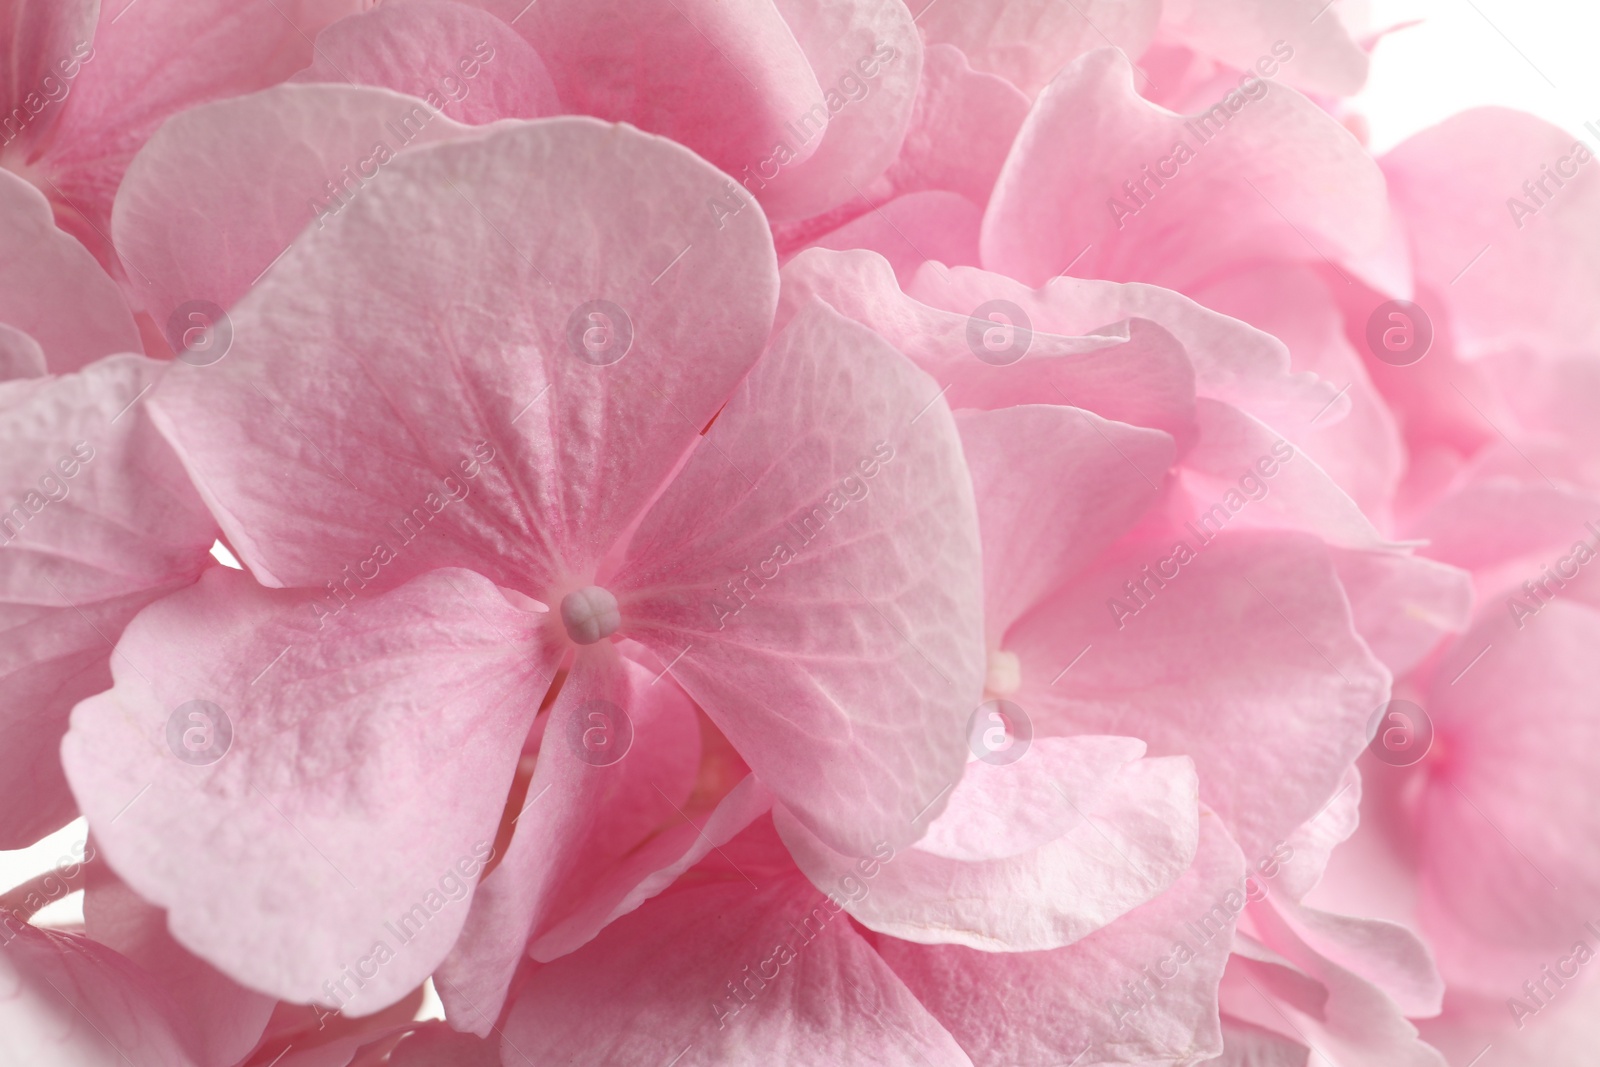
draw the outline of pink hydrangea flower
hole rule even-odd
[[[141,1067],[350,1067],[572,1063],[1445,1064],[1484,1056],[1578,1067],[1590,1058],[1599,886],[1591,795],[1600,496],[1593,148],[1542,122],[1498,108],[1464,113],[1374,159],[1352,103],[1381,30],[1355,5],[1308,0],[762,0],[249,0],[236,4],[13,0],[0,20],[0,408],[0,848],[20,847],[85,814],[83,860],[0,895],[0,1060]],[[41,907],[81,888],[83,924],[47,930]],[[430,980],[447,1020],[417,1021]],[[209,559],[219,537],[243,569]]]
[[[381,184],[293,251],[233,312],[235,348],[214,367],[174,366],[148,404],[241,557],[270,589],[220,571],[143,615],[122,644],[128,656],[166,663],[157,678],[118,673],[114,689],[81,707],[64,759],[111,863],[142,894],[166,909],[177,938],[228,973],[283,996],[373,1011],[415,986],[448,953],[470,910],[462,899],[375,963],[375,945],[466,856],[480,875],[541,697],[561,671],[527,803],[478,915],[494,927],[493,952],[515,961],[529,935],[559,914],[562,869],[614,861],[682,798],[694,773],[693,721],[667,675],[700,703],[787,811],[834,846],[855,854],[916,836],[912,819],[961,768],[963,723],[982,688],[977,526],[959,438],[934,384],[879,337],[821,307],[800,313],[767,348],[777,275],[764,219],[752,203],[718,230],[703,203],[724,193],[718,174],[675,144],[579,118],[521,125],[397,158]],[[174,701],[209,700],[234,723],[231,751],[198,772],[143,740],[161,736]],[[634,757],[599,775],[583,740],[597,712],[605,729],[637,731]],[[613,846],[594,849],[595,817],[620,820]],[[112,824],[133,779],[157,783]],[[273,449],[292,479],[241,457]],[[419,241],[448,253],[411,265],[404,251]],[[198,902],[245,890],[221,911]],[[445,372],[427,394],[406,385]],[[489,308],[525,307],[508,320]]]

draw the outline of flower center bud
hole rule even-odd
[[[567,594],[560,603],[560,614],[568,636],[579,645],[593,644],[615,633],[620,625],[620,610],[615,596],[600,586],[589,586]]]
[[[1020,662],[1016,654],[1003,650],[995,650],[990,652],[987,663],[985,688],[988,693],[997,697],[1009,696],[1019,690],[1021,679]]]

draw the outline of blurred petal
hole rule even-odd
[[[0,321],[31,336],[44,353],[51,369],[62,372],[78,370],[96,358],[119,352],[143,351],[132,316],[113,281],[79,242],[55,226],[50,205],[38,191],[9,171],[0,170]]]

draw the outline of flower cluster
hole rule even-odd
[[[1493,1063],[1589,1063],[1600,929],[1598,528],[1600,520],[1600,182],[1590,146],[1528,115],[1488,108],[1459,115],[1375,159],[1351,104],[1382,28],[1322,0],[532,0],[0,0],[0,530],[0,850],[26,847],[82,817],[87,836],[47,874],[0,896],[0,1066],[267,1067],[781,1064],[1445,1066],[1495,1048]],[[50,924],[40,909],[81,891],[82,924]]]

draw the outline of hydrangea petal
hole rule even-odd
[[[986,634],[993,647],[1001,647],[1005,631],[1034,604],[1088,566],[1132,526],[1158,495],[1164,475],[1174,458],[1174,443],[1168,434],[1110,421],[1072,406],[1014,406],[987,412],[962,411],[956,417],[973,477],[983,538]]]
[[[1154,323],[1117,314],[1091,321],[1069,320],[1066,329],[1040,320],[1024,309],[1033,324],[1025,334],[1007,329],[1021,324],[974,315],[998,297],[984,285],[999,278],[986,272],[930,265],[918,271],[915,286],[931,275],[956,279],[951,286],[972,299],[941,288],[939,304],[901,290],[886,260],[868,251],[832,252],[818,249],[805,251],[785,265],[779,315],[780,325],[813,297],[881,334],[945,387],[945,395],[952,407],[1002,408],[1020,404],[1069,403],[1117,421],[1161,429],[1187,442],[1193,435],[1194,370],[1175,336]],[[1021,355],[1010,363],[986,360],[990,344],[1000,348],[1020,347]]]
[[[898,157],[883,177],[898,192],[948,190],[959,194],[978,206],[985,205],[1014,139],[1028,111],[1029,99],[1005,79],[975,71],[959,49],[942,43],[925,46],[922,74],[911,122]]]
[[[773,220],[785,221],[816,215],[863,195],[863,190],[895,162],[912,118],[922,66],[922,40],[903,0],[774,0],[814,70],[820,91],[789,117],[782,140],[802,159],[786,163],[769,179],[763,165],[757,167],[757,195]],[[814,150],[806,143],[825,117],[826,125]]]
[[[1005,77],[1031,97],[1037,94],[1056,74],[1083,53],[1110,45],[1137,57],[1152,41],[1163,8],[1159,0],[1089,0],[1066,5],[1049,0],[971,0],[955,4],[928,4],[918,21],[928,42],[959,46],[977,69]]]
[[[752,774],[745,776],[704,818],[671,828],[647,842],[607,876],[580,903],[577,909],[532,942],[528,954],[545,963],[580,948],[613,920],[631,912],[673,884],[678,877],[744,831],[772,807],[772,797]]]
[[[1289,528],[1315,533],[1329,544],[1345,548],[1374,549],[1395,547],[1311,456],[1294,449],[1281,434],[1248,413],[1223,402],[1202,398],[1195,405],[1200,434],[1195,447],[1184,456],[1183,485],[1189,499],[1183,516],[1210,533],[1228,528]]]
[[[135,964],[82,936],[39,930],[0,912],[0,1060],[20,1064],[47,1064],[63,1067],[195,1067],[176,1034],[177,1004],[153,987]]]
[[[179,113],[162,126],[134,157],[119,188],[113,210],[112,235],[127,261],[137,266],[129,280],[156,323],[166,326],[179,305],[204,300],[223,310],[232,306],[269,270],[308,227],[323,228],[372,182],[382,180],[385,161],[406,148],[471,135],[472,130],[428,109],[421,100],[365,85],[281,85],[249,95],[206,104]]]
[[[537,762],[503,860],[481,883],[461,937],[434,978],[447,1013],[458,1028],[487,1036],[498,1018],[530,937],[591,893],[603,872],[673,816],[688,792],[700,754],[693,709],[674,685],[651,686],[651,673],[621,656],[610,643],[580,650],[545,721]],[[619,744],[625,735],[628,746],[613,763],[611,751],[589,747],[585,738],[600,746]]]
[[[846,896],[846,910],[869,929],[907,941],[928,944],[955,944],[991,952],[1024,953],[1063,948],[1103,928],[1168,889],[1194,860],[1198,830],[1197,785],[1192,764],[1185,758],[1131,761],[1115,775],[1093,808],[1079,809],[1065,792],[1045,796],[1060,818],[1078,817],[1061,835],[1034,848],[1005,857],[979,860],[954,859],[915,847],[899,852],[879,869],[861,898]],[[829,849],[779,809],[774,820],[801,869],[819,886],[850,885],[857,871],[870,875],[869,860],[853,860]],[[979,775],[966,790],[958,785],[939,820],[956,822],[955,833],[969,836],[994,813],[983,810],[994,775]],[[1059,754],[1040,744],[1040,762]]]
[[[1262,857],[1335,795],[1347,769],[1366,745],[1367,721],[1388,697],[1390,676],[1356,634],[1332,565],[1320,543],[1307,535],[1280,533],[1224,534],[1192,547],[1186,563],[1157,572],[1160,559],[1174,560],[1170,542],[1132,543],[1014,626],[1007,645],[1021,661],[1021,686],[1011,698],[1032,717],[1036,733],[1128,734],[1146,740],[1153,755],[1189,754],[1199,769],[1202,799],[1220,814],[1248,856]],[[1235,739],[1249,737],[1255,773],[1239,774]],[[1135,600],[1125,582],[1144,592]],[[1145,563],[1158,578],[1146,580]]]
[[[547,65],[560,101],[572,111],[629,123],[680,142],[741,182],[782,141],[802,159],[816,150],[817,140],[795,142],[787,124],[801,118],[823,93],[809,59],[772,0],[754,0],[736,5],[707,0],[544,0],[529,6],[522,0],[496,0],[488,5],[527,39]]]
[[[740,387],[689,461],[643,521],[617,582],[628,634],[649,647],[705,710],[764,783],[802,823],[836,849],[863,856],[880,840],[897,846],[920,834],[912,820],[959,774],[964,755],[963,724],[979,701],[984,673],[978,529],[970,479],[954,424],[935,384],[880,337],[815,302],[795,317]]]
[[[1593,165],[1592,150],[1559,128],[1525,113],[1497,107],[1465,111],[1408,139],[1385,155],[1381,163],[1407,230],[1419,280],[1431,297],[1447,307],[1461,357],[1467,360],[1518,349],[1557,353],[1592,352],[1600,337],[1600,313],[1591,297],[1600,279],[1600,168]]]
[[[1317,263],[1361,256],[1381,247],[1388,229],[1388,205],[1382,172],[1350,134],[1322,109],[1287,87],[1261,82],[1266,90],[1255,100],[1235,91],[1212,111],[1191,119],[1162,110],[1137,96],[1128,58],[1109,48],[1083,56],[1042,91],[1018,137],[989,204],[982,241],[984,266],[1035,286],[1068,269],[1079,276],[1156,283],[1180,290],[1203,283],[1229,266],[1257,259]],[[1173,168],[1165,178],[1159,172],[1163,159]],[[1146,191],[1134,198],[1123,182]]]
[[[1591,712],[1600,666],[1588,651],[1600,637],[1600,615],[1593,603],[1595,581],[1581,573],[1578,582],[1591,588],[1585,595],[1569,587],[1530,618],[1514,618],[1501,603],[1491,604],[1475,626],[1454,643],[1436,675],[1427,706],[1443,756],[1422,798],[1419,814],[1420,856],[1425,886],[1460,926],[1488,944],[1566,951],[1582,922],[1600,907],[1600,867],[1592,850],[1580,845],[1598,833],[1595,808],[1581,800],[1592,787],[1596,720]]]
[[[72,78],[65,73],[81,70],[80,60],[89,53],[100,6],[98,0],[7,0],[0,16],[0,53],[8,57],[7,69],[0,81],[0,115],[5,116],[4,149],[0,154],[10,162],[26,158],[30,148],[48,140],[47,136],[63,110],[63,104],[72,91]]]
[[[13,327],[0,324],[0,381],[38,377],[48,373],[43,349],[30,335]]]
[[[952,945],[928,946],[882,938],[878,950],[929,1011],[945,1025],[980,1067],[1047,1066],[1078,1061],[1080,1067],[1174,1062],[1172,1050],[1186,1050],[1199,1059],[1221,1052],[1216,992],[1242,896],[1243,860],[1215,815],[1201,813],[1199,849],[1194,863],[1169,890],[1110,925],[1067,947],[1046,952],[998,954]],[[1143,1002],[1129,991],[1153,986],[1148,973],[1157,970],[1165,977],[1152,998],[1146,993]],[[1187,946],[1181,965],[1178,944]]]
[[[76,811],[56,754],[73,704],[110,686],[113,644],[130,618],[151,601],[193,582],[211,561],[207,554],[217,530],[172,453],[147,422],[142,401],[159,375],[159,365],[138,356],[116,356],[97,362],[77,374],[0,383],[0,439],[7,441],[0,517],[0,626],[7,638],[0,659],[0,687],[7,693],[0,710],[0,848],[22,848],[69,821]]]
[[[119,953],[143,969],[151,985],[167,994],[185,1009],[174,1025],[197,1067],[232,1067],[257,1047],[277,1002],[273,999],[237,984],[177,944],[167,931],[165,913],[142,900],[128,886],[102,867],[92,870],[84,898],[85,933],[97,943]]]
[[[754,888],[742,881],[719,882],[669,893],[615,922],[586,947],[534,971],[522,989],[504,1028],[503,1057],[517,1063],[516,1049],[533,1049],[574,1066],[666,1062],[690,1049],[707,1062],[743,1067],[776,1062],[814,1067],[865,1061],[892,1067],[965,1067],[971,1062],[842,915],[817,902],[818,893],[793,872]],[[737,986],[748,991],[741,1000],[731,990]]]
[[[466,571],[438,571],[354,605],[331,621],[319,616],[306,592],[261,589],[241,572],[215,567],[195,586],[153,605],[132,622],[119,645],[112,690],[78,704],[62,753],[69,780],[110,863],[141,896],[167,910],[173,937],[230,977],[284,999],[335,1006],[356,1017],[382,1009],[416,987],[444,958],[465,921],[477,875],[488,860],[521,747],[555,664],[539,661],[536,618],[511,606],[489,582]]]
[[[1338,12],[1332,12],[1319,0],[1167,0],[1162,11],[1161,39],[1180,42],[1243,72],[1264,74],[1269,69],[1288,84],[1308,93],[1336,96],[1352,96],[1364,86],[1368,69],[1368,54],[1342,22]],[[1264,58],[1271,66],[1257,66]]]
[[[899,278],[907,281],[922,264],[931,260],[946,264],[975,265],[978,259],[978,235],[982,212],[976,205],[956,193],[935,190],[910,193],[878,205],[811,243],[817,247],[847,251],[860,248],[877,252],[890,262]]]
[[[388,4],[337,21],[318,34],[311,65],[295,77],[296,81],[343,82],[382,86],[421,99],[457,122],[476,125],[504,118],[535,118],[561,112],[551,78],[541,58],[510,26],[480,8],[448,0],[407,0]]]
[[[377,535],[402,546],[377,580],[386,585],[440,565],[463,565],[544,603],[591,582],[596,568],[755,361],[769,331],[777,279],[770,232],[753,206],[717,223],[704,204],[723,195],[726,180],[680,145],[584,117],[517,122],[479,137],[404,153],[324,230],[308,233],[231,313],[235,340],[227,357],[208,367],[175,366],[150,404],[243,561],[267,584],[322,585],[371,556]],[[484,280],[468,300],[458,290],[463,275]],[[437,256],[417,256],[419,243],[440,249]]]
[[[104,231],[124,168],[143,142],[171,115],[200,103],[257,90],[279,82],[310,62],[314,37],[323,26],[360,8],[360,0],[138,0],[140,7],[131,11],[127,3],[103,2],[93,37],[94,59],[83,63],[43,164],[53,177],[54,191],[88,225],[91,238]]]
[[[9,171],[0,170],[0,321],[29,335],[43,351],[51,369],[60,372],[78,370],[96,358],[120,352],[143,351],[134,320],[114,282],[80,243],[56,227],[50,204],[40,192]]]

